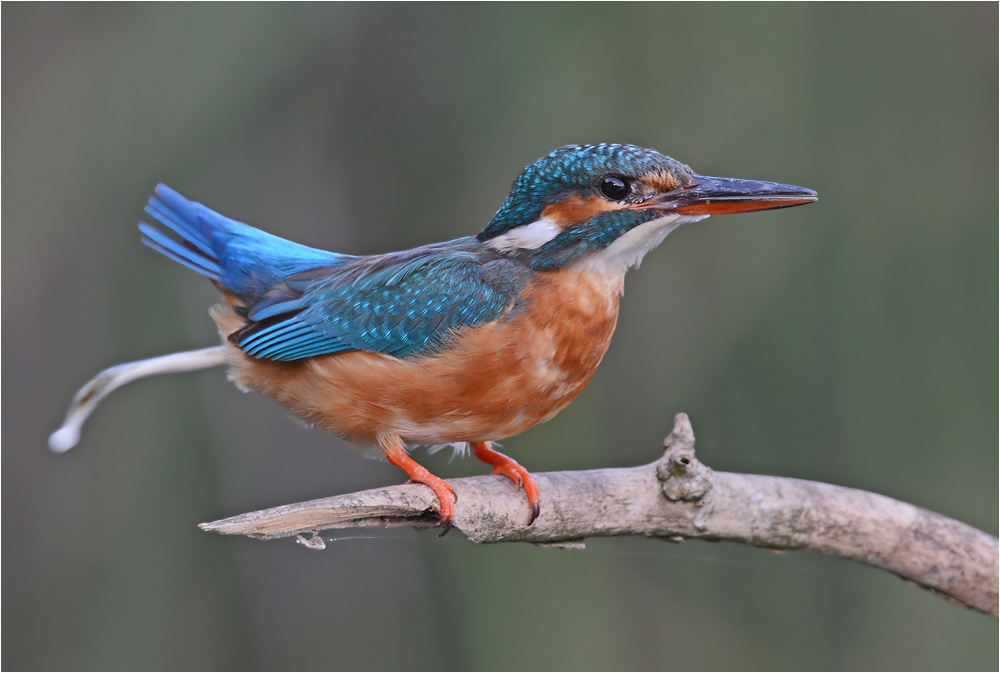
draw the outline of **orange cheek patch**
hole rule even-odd
[[[551,204],[543,210],[542,217],[551,220],[561,227],[565,228],[584,223],[600,213],[616,210],[623,208],[623,204],[614,203],[602,198],[594,196],[589,197],[573,196],[563,201]]]

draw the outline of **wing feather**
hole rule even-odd
[[[521,290],[517,283],[496,283],[503,274],[484,272],[484,264],[475,253],[431,245],[424,249],[365,259],[343,268],[328,269],[322,275],[311,272],[286,279],[279,287],[266,293],[259,303],[249,308],[249,325],[229,338],[248,355],[268,359],[290,361],[318,355],[358,350],[404,357],[441,346],[457,329],[494,321],[510,308]]]

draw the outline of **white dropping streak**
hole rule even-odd
[[[542,218],[529,224],[515,228],[486,242],[488,246],[499,252],[509,252],[519,250],[533,250],[541,247],[556,237],[562,230],[556,222],[547,218]]]
[[[154,375],[197,370],[225,364],[224,347],[219,346],[199,350],[183,352],[149,359],[116,365],[101,372],[78,391],[69,408],[63,425],[49,437],[49,447],[58,454],[67,451],[78,443],[83,424],[99,403],[112,391],[132,381]]]
[[[623,274],[628,268],[639,265],[643,257],[651,250],[661,243],[670,232],[682,224],[694,222],[705,218],[709,215],[700,215],[696,216],[672,214],[639,225],[619,237],[607,248],[584,256],[575,266],[579,268],[606,273]]]

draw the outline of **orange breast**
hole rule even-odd
[[[357,441],[385,446],[399,441],[425,444],[496,440],[519,433],[554,416],[579,394],[596,370],[610,342],[616,324],[623,276],[566,269],[537,275],[523,293],[524,305],[516,314],[493,323],[461,331],[443,352],[410,359],[360,352],[321,356],[288,364],[251,358],[229,344],[230,377],[242,386],[265,393],[312,422]],[[242,320],[226,306],[213,309],[213,316],[225,336],[242,326]]]

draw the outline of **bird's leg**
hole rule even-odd
[[[531,510],[531,515],[528,523],[529,527],[540,514],[540,492],[536,482],[530,473],[511,458],[492,449],[489,442],[471,442],[471,447],[474,454],[478,459],[495,467],[492,474],[507,476],[520,488],[525,488]]]
[[[389,462],[404,470],[410,478],[411,482],[425,485],[432,489],[439,502],[440,521],[439,525],[443,527],[442,536],[450,530],[454,514],[457,497],[452,487],[444,480],[432,474],[425,468],[412,459],[403,448],[396,446],[384,451]]]

